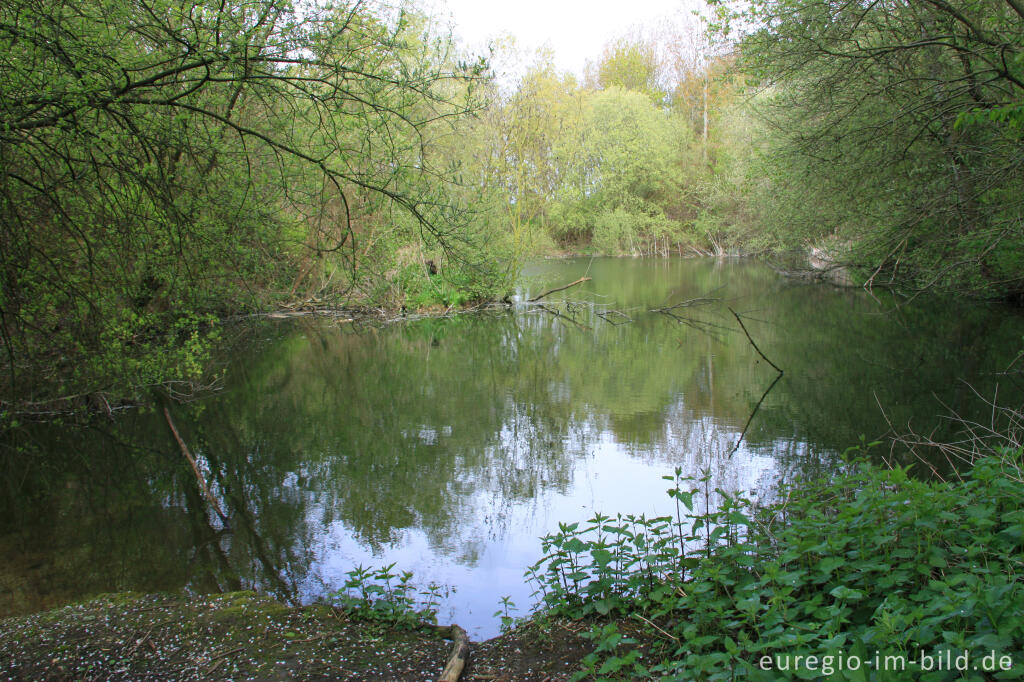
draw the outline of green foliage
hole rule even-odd
[[[501,597],[500,604],[502,607],[491,615],[500,619],[502,633],[508,632],[515,627],[517,620],[511,614],[516,608],[515,604],[508,595]]]
[[[775,246],[804,248],[830,241],[838,258],[862,268],[869,282],[916,290],[933,287],[987,296],[1011,296],[1024,291],[1024,263],[1021,252],[1024,183],[1018,167],[1024,94],[1024,11],[1018,3],[995,0],[913,3],[834,4],[802,0],[759,0],[755,2],[717,2],[723,26],[744,27],[739,66],[760,92],[753,100],[757,114],[768,124],[762,157],[752,168],[770,182],[753,186],[747,203],[759,207],[768,242]]]
[[[595,626],[583,636],[596,643],[594,650],[586,655],[582,662],[582,668],[573,676],[572,680],[597,679],[616,679],[629,672],[644,673],[649,672],[638,661],[642,656],[639,651],[631,646],[637,644],[636,640],[620,634],[618,627],[614,622]]]
[[[693,178],[695,158],[688,145],[693,135],[680,116],[660,109],[643,94],[613,87],[588,95],[582,124],[573,135],[562,135],[553,152],[565,181],[554,195],[552,230],[556,236],[574,239],[589,238],[598,252],[614,255],[628,253],[639,255],[668,249],[688,240],[685,224],[678,219],[691,211],[687,189]]]
[[[394,572],[395,565],[391,564],[377,569],[358,567],[346,573],[349,577],[343,588],[334,593],[332,600],[352,617],[361,620],[399,627],[414,628],[424,623],[436,624],[437,609],[442,593],[440,586],[432,583],[424,590],[418,591],[412,583],[413,574],[408,571]]]
[[[663,66],[659,57],[657,46],[652,42],[638,39],[620,38],[607,45],[598,64],[593,67],[596,71],[596,86],[601,89],[616,88],[641,93],[648,96],[655,103],[660,103],[668,97],[667,89],[664,84]]]
[[[196,376],[209,340],[191,334],[213,317],[266,308],[284,300],[352,303],[381,293],[381,247],[436,249],[474,264],[481,279],[507,274],[478,267],[489,256],[477,220],[474,188],[463,185],[451,149],[457,143],[459,123],[481,106],[475,89],[486,77],[483,61],[458,61],[447,40],[414,11],[386,18],[362,2],[299,8],[284,0],[219,4],[90,0],[80,3],[6,2],[0,10],[0,329],[8,399],[43,401],[79,393]]]
[[[655,40],[627,36],[609,44],[599,60],[589,64],[583,85],[572,75],[558,72],[547,54],[541,53],[511,93],[493,92],[490,106],[471,139],[477,144],[467,165],[496,193],[491,198],[505,209],[517,256],[560,248],[607,255],[666,255],[686,252],[720,252],[740,241],[739,223],[745,228],[752,222],[744,212],[735,208],[743,184],[735,157],[749,149],[745,126],[749,122],[732,103],[737,90],[726,70],[732,60],[714,57],[698,26],[688,24],[675,35]],[[722,226],[714,230],[694,230],[694,222],[702,213]],[[727,183],[716,179],[728,175]]]
[[[404,273],[408,276],[403,280],[402,288],[405,294],[406,305],[411,308],[424,308],[434,305],[442,305],[446,307],[460,307],[468,303],[494,299],[499,290],[490,288],[484,283],[477,281],[470,273],[457,269],[433,276],[424,274],[421,268],[413,266]]]
[[[636,675],[659,674],[688,679],[787,679],[816,677],[820,672],[760,668],[762,656],[858,656],[864,662],[878,656],[905,656],[911,671],[921,656],[950,651],[979,663],[989,652],[1016,655],[1024,648],[1024,587],[1020,579],[1020,558],[1024,542],[1024,496],[1021,486],[1024,452],[1017,450],[980,460],[956,483],[925,482],[911,477],[906,468],[882,469],[853,459],[839,476],[784,487],[777,501],[759,506],[743,496],[708,490],[707,474],[692,489],[677,469],[668,493],[677,501],[677,516],[657,518],[595,516],[585,524],[561,524],[558,532],[544,538],[545,557],[530,570],[550,611],[572,617],[643,617],[650,643],[644,665],[622,656],[618,631],[611,625],[597,632],[598,655],[586,663],[594,676],[603,677],[622,669]],[[900,679],[900,673],[867,670],[860,673],[838,672],[838,679]],[[923,679],[946,679],[947,672],[916,672]]]

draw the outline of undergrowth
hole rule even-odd
[[[436,624],[437,608],[444,595],[443,587],[431,582],[425,589],[417,589],[412,581],[413,573],[409,571],[395,572],[395,563],[379,568],[365,568],[361,565],[345,574],[349,577],[343,588],[333,593],[331,601],[354,619],[384,625],[414,629],[423,624]]]
[[[710,474],[695,480],[676,472],[668,493],[678,503],[675,517],[596,516],[583,524],[566,524],[543,540],[545,555],[527,574],[537,582],[547,614],[596,621],[590,635],[597,647],[576,679],[666,676],[673,679],[824,679],[872,680],[1019,679],[1024,676],[1024,590],[1022,449],[978,460],[960,482],[927,482],[910,477],[906,468],[885,469],[852,457],[837,477],[785,486],[772,504],[757,505],[745,497],[709,489]],[[640,626],[642,645],[622,633],[619,626],[626,618]]]

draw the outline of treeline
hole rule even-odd
[[[857,282],[912,293],[930,288],[986,297],[1020,297],[1024,290],[1024,5],[1013,0],[841,3],[795,0],[715,1],[705,14],[646,36],[636,35],[611,43],[580,83],[539,58],[512,92],[487,111],[496,140],[491,154],[509,167],[501,176],[509,196],[509,223],[518,243],[528,234],[536,247],[608,254],[814,252],[819,263],[848,267]]]
[[[736,162],[746,144],[747,123],[738,109],[739,83],[730,72],[731,58],[714,54],[696,20],[653,35],[632,34],[608,44],[600,57],[589,64],[583,80],[555,68],[550,53],[538,52],[513,88],[504,90],[494,83],[491,105],[479,121],[475,162],[480,165],[484,184],[503,193],[500,207],[516,248],[527,253],[559,251],[614,255],[657,256],[723,253],[737,244],[731,233],[738,224],[738,205],[730,205]],[[511,50],[495,55],[498,62],[509,60]]]

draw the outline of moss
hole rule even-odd
[[[260,621],[264,622],[289,615],[293,609],[275,600],[257,595],[251,592],[237,592],[216,597],[211,600],[219,606],[207,615],[206,619],[219,623],[226,626],[242,625],[250,621]]]

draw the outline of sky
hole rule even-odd
[[[685,0],[553,0],[436,0],[437,18],[450,17],[456,33],[467,47],[478,47],[484,51],[489,40],[504,33],[515,35],[519,47],[530,53],[545,45],[554,50],[554,63],[561,70],[571,71],[581,76],[587,59],[596,60],[607,42],[628,32],[635,27],[652,27],[674,15],[679,16],[692,4]]]

